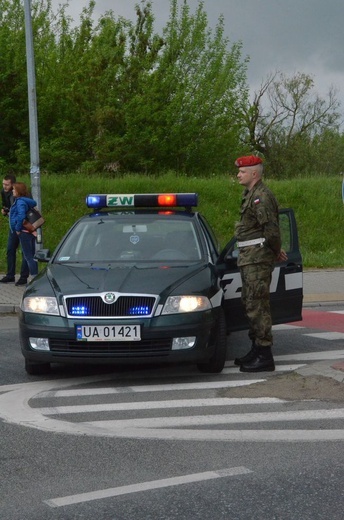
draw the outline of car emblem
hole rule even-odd
[[[132,235],[130,238],[130,242],[135,245],[140,241],[140,239],[138,235]]]
[[[106,293],[103,298],[105,303],[109,304],[113,303],[116,299],[116,297],[115,293]]]

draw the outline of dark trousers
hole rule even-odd
[[[16,269],[16,254],[20,243],[19,236],[15,231],[13,233],[10,229],[9,233],[7,247],[7,276],[13,278],[15,277]],[[20,274],[21,278],[27,279],[29,275],[29,267],[25,258],[25,257],[22,251],[22,260]]]

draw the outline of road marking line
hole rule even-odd
[[[43,415],[56,415],[99,412],[118,411],[147,410],[160,409],[183,408],[226,406],[249,404],[257,404],[257,399],[247,398],[245,404],[242,399],[222,398],[210,398],[206,399],[188,399],[174,400],[156,401],[134,402],[109,403],[105,404],[81,405],[70,405],[51,408],[33,408]],[[260,398],[258,402],[262,404],[283,403],[287,401],[276,398]]]
[[[310,361],[325,360],[340,359],[344,357],[344,350],[331,350],[329,351],[313,352],[297,354],[274,356],[275,361]]]
[[[275,372],[285,372],[297,370],[297,369],[306,366],[303,364],[299,364],[297,365],[276,365],[275,370]],[[230,374],[234,374],[238,373],[239,369],[239,367],[230,367],[228,368],[224,368],[221,374],[227,375]],[[250,383],[248,384],[253,384],[259,382],[265,382],[265,380],[257,381],[252,380],[248,382]],[[277,357],[275,357],[276,361]]]
[[[306,328],[301,325],[302,321],[300,321],[300,325],[291,325],[285,324],[273,325],[272,328],[274,331],[285,330],[299,329]]]
[[[315,337],[320,339],[331,340],[338,340],[343,339],[344,341],[344,333],[334,332],[324,332],[320,333],[316,333],[304,334],[306,336]]]
[[[119,496],[134,493],[159,489],[168,487],[205,481],[215,479],[235,476],[253,473],[253,471],[245,467],[234,467],[200,473],[191,474],[182,476],[145,482],[90,492],[51,499],[44,501],[47,505],[54,508],[72,505],[79,503]]]
[[[126,429],[143,428],[149,429],[154,428],[167,428],[191,426],[204,426],[226,424],[257,424],[286,421],[306,421],[333,420],[344,419],[344,409],[324,409],[322,410],[302,410],[291,412],[258,412],[252,413],[199,416],[155,417],[139,419],[99,421],[89,422],[85,422],[86,425],[115,430],[119,429],[122,430]]]
[[[100,429],[98,435],[124,438],[153,440],[173,440],[192,441],[239,442],[315,442],[344,441],[344,430],[340,429],[332,430],[328,429],[324,430],[313,429],[299,430],[267,430],[263,429],[255,430],[231,430],[225,429],[217,430],[203,429],[205,430],[171,429],[135,429],[130,429],[116,430],[110,433],[106,430]]]
[[[188,390],[202,390],[222,388],[231,388],[239,386],[245,386],[249,384],[264,382],[266,379],[257,379],[255,380],[221,381],[191,383],[148,385],[132,387],[130,386],[101,388],[85,389],[76,389],[56,391],[52,390],[52,391],[43,392],[35,397],[37,398],[56,397],[90,396],[118,394],[135,393],[171,391]]]

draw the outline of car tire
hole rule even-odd
[[[32,362],[26,359],[25,360],[25,368],[26,372],[30,375],[42,375],[46,374],[50,372],[50,363],[38,363]]]
[[[223,369],[225,364],[227,351],[227,333],[226,322],[224,312],[221,307],[217,322],[213,331],[215,347],[215,351],[212,357],[207,361],[198,363],[197,366],[198,370],[203,373],[220,373]]]

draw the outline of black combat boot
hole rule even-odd
[[[235,365],[240,366],[245,363],[249,362],[256,358],[258,350],[258,348],[253,341],[251,349],[245,356],[239,358],[235,358],[234,363]]]
[[[255,358],[247,362],[243,363],[240,367],[240,372],[254,372],[275,371],[275,366],[273,356],[271,351],[271,347],[262,347],[258,346],[256,352]]]

